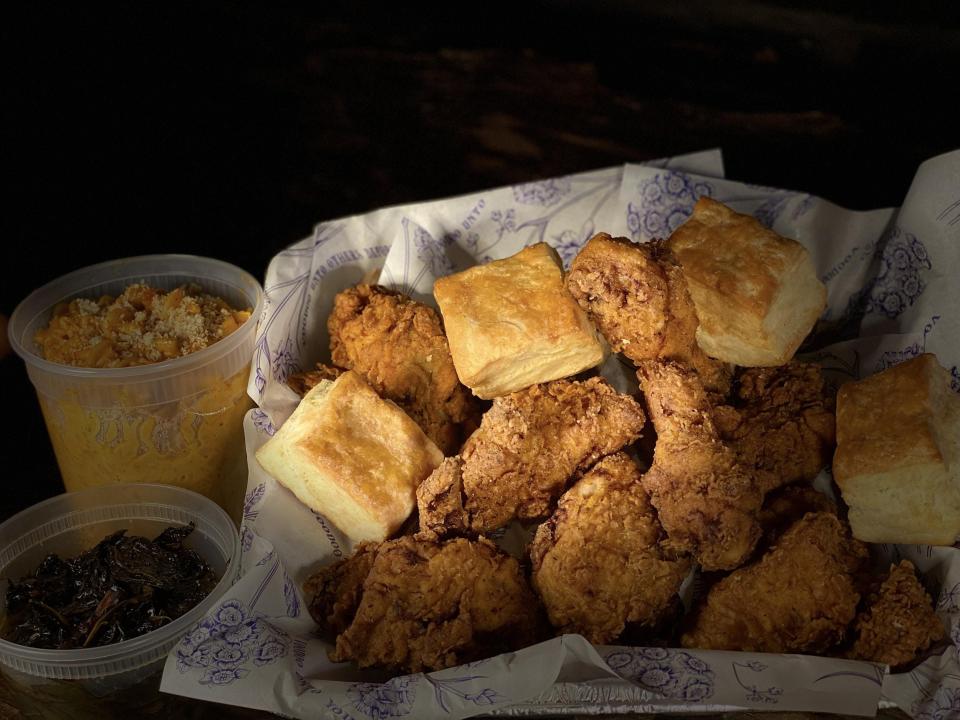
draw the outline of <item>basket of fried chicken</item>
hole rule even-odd
[[[350,540],[353,551],[313,572],[301,587],[319,636],[330,642],[329,660],[400,674],[436,671],[520,649],[556,635],[579,634],[596,646],[625,645],[832,656],[908,668],[945,640],[945,629],[911,561],[872,563],[871,551],[890,544],[953,545],[960,531],[960,491],[957,476],[960,399],[934,354],[924,354],[867,378],[838,386],[826,380],[819,365],[794,358],[826,305],[826,291],[804,246],[704,196],[688,220],[666,239],[642,244],[598,232],[585,243],[567,269],[549,244],[535,242],[513,255],[438,278],[432,291],[438,309],[375,283],[354,284],[337,292],[326,322],[331,362],[287,378],[300,403],[255,455],[269,475]],[[513,553],[501,548],[505,527],[515,528]]]

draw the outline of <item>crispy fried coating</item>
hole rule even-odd
[[[420,531],[442,537],[448,535],[471,535],[470,516],[464,508],[463,483],[463,459],[459,456],[447,457],[416,490]]]
[[[765,493],[783,485],[802,480],[811,480],[830,462],[835,445],[835,426],[834,395],[826,390],[820,366],[808,363],[792,362],[783,366],[744,369],[737,377],[737,392],[729,405],[719,407],[715,412],[715,420],[724,439],[733,444],[742,463],[754,469],[761,491]]]
[[[359,285],[337,294],[328,323],[332,358],[334,365],[357,371],[383,397],[393,401],[404,409],[445,454],[456,454],[463,439],[475,426],[478,409],[476,401],[458,379],[440,317],[434,310],[399,293],[376,285]]]
[[[736,452],[721,438],[713,419],[713,406],[696,373],[681,363],[670,361],[649,361],[640,364],[638,376],[658,438],[650,471],[643,476],[643,483],[669,537],[668,544],[677,552],[691,552],[706,570],[732,569],[739,566],[751,553],[760,535],[758,517],[763,497],[755,477],[739,462]]]
[[[302,397],[311,389],[325,380],[332,381],[336,380],[345,370],[320,363],[317,363],[314,370],[306,371],[290,375],[287,380],[287,385],[295,392]]]
[[[775,544],[779,538],[789,527],[809,513],[816,512],[827,512],[837,515],[837,505],[828,497],[809,485],[798,484],[780,488],[766,497],[759,515],[759,520],[763,533],[759,546],[765,549]]]
[[[907,560],[903,560],[897,565],[892,565],[888,575],[877,591],[868,597],[865,609],[857,615],[854,625],[855,640],[849,656],[854,659],[885,663],[894,667],[910,662],[930,646],[944,637],[945,631],[943,624],[934,611],[932,600],[917,578],[913,564]]]
[[[731,367],[710,358],[698,347],[695,336],[699,321],[680,265],[662,242],[636,244],[625,238],[617,238],[601,233],[590,239],[573,261],[565,282],[568,290],[601,331],[614,351],[621,352],[635,362],[662,359],[686,363],[696,370],[708,391],[722,396],[726,395],[730,385]]]
[[[417,497],[422,529],[444,534],[455,534],[467,528],[474,533],[487,532],[503,526],[513,519],[532,521],[544,519],[553,511],[557,499],[570,483],[601,458],[618,450],[637,439],[644,424],[645,417],[641,407],[632,397],[617,392],[604,379],[595,377],[582,381],[558,380],[541,384],[495,399],[490,410],[483,416],[480,427],[466,442],[461,452],[462,462],[442,465],[422,485]]]
[[[859,599],[854,576],[867,559],[866,545],[850,537],[849,529],[832,513],[809,513],[784,533],[777,544],[758,561],[736,570],[713,586],[695,613],[688,631],[682,635],[683,647],[759,652],[820,654],[842,641],[847,627],[854,618]]]
[[[361,599],[351,625],[339,635],[330,657],[335,662],[354,660],[361,667],[380,666],[400,673],[436,670],[523,647],[537,641],[542,613],[518,563],[486,539],[470,540],[459,538],[442,541],[423,536],[407,536],[380,544],[363,586]]]
[[[378,546],[378,543],[361,543],[351,556],[323,568],[308,578],[304,584],[304,594],[310,599],[308,609],[312,617],[318,625],[319,634],[331,642],[350,625],[359,605],[363,583],[372,567]]]
[[[652,627],[672,606],[672,602],[690,567],[689,559],[668,557],[658,545],[664,534],[640,480],[641,474],[635,463],[623,452],[602,459],[560,499],[556,512],[539,527],[529,549],[532,568],[532,584],[540,596],[553,626],[564,633],[580,633],[593,643],[603,644],[617,640],[628,623]]]

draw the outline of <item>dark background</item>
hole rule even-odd
[[[120,6],[38,5],[6,11],[0,25],[3,53],[3,163],[7,189],[2,218],[4,265],[0,313],[7,315],[31,289],[67,271],[101,260],[152,252],[192,252],[232,261],[262,278],[269,258],[322,220],[388,205],[719,146],[731,178],[811,192],[856,209],[897,205],[921,160],[959,146],[954,105],[960,58],[960,21],[937,12],[952,3],[916,2],[584,2],[542,2],[387,6],[366,2],[296,6],[219,2]],[[18,358],[0,360],[5,423],[2,448],[10,491],[0,494],[0,519],[59,490],[59,479],[34,396]]]

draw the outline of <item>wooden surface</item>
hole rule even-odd
[[[153,252],[193,252],[232,261],[262,278],[268,261],[280,248],[307,235],[317,222],[382,206],[720,146],[731,178],[816,193],[845,206],[863,209],[899,204],[920,161],[957,146],[951,71],[960,67],[960,23],[937,3],[694,1],[680,4],[646,1],[487,3],[471,7],[411,5],[389,11],[377,3],[315,3],[310,9],[269,8],[217,0],[199,5],[46,5],[16,9],[4,19],[5,168],[10,179],[3,216],[6,278],[0,287],[0,314],[7,315],[30,290],[69,270],[113,257]],[[34,393],[18,358],[0,359],[7,491],[0,493],[0,520],[62,489]],[[249,712],[164,697],[136,711],[147,717],[252,717]],[[0,717],[16,717],[18,695],[2,680]],[[20,716],[77,717],[46,701]],[[99,717],[131,715],[114,707],[97,710]]]

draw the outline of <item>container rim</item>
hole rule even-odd
[[[193,366],[206,364],[205,360],[212,361],[233,347],[230,339],[245,336],[252,321],[255,330],[265,302],[263,287],[253,275],[240,267],[219,259],[189,254],[149,254],[111,260],[83,267],[60,276],[35,289],[17,305],[10,317],[7,333],[12,348],[17,355],[27,363],[49,373],[81,379],[112,379],[129,382],[151,378],[155,375],[166,375],[189,371]],[[27,308],[36,298],[60,285],[105,268],[131,263],[152,261],[181,261],[185,263],[203,263],[209,266],[217,266],[237,273],[238,279],[250,284],[257,291],[250,318],[233,333],[201,350],[173,359],[137,366],[114,368],[95,368],[71,366],[46,360],[21,341],[20,333],[14,333],[15,329],[32,321],[39,312],[26,319]],[[169,270],[139,274],[160,277],[167,275],[188,275],[192,273],[188,266],[178,271]],[[78,295],[88,288],[101,283],[90,283],[69,294]],[[46,304],[41,312],[45,312],[52,307]]]
[[[64,497],[132,486],[149,490],[157,489],[201,501],[206,512],[232,529],[229,538],[231,547],[226,549],[226,564],[222,575],[211,592],[193,608],[171,622],[143,635],[116,643],[97,647],[62,650],[25,646],[0,638],[0,664],[8,665],[6,658],[11,656],[28,662],[45,665],[51,668],[71,668],[106,663],[120,659],[131,659],[184,636],[189,628],[196,624],[217,599],[233,584],[240,561],[240,540],[238,531],[227,513],[215,503],[199,493],[180,487],[155,483],[127,483],[121,485],[97,487],[71,493],[62,493],[35,504],[10,517],[0,525],[0,529],[25,515],[60,502]],[[174,502],[138,501],[140,505],[171,506]],[[119,500],[105,504],[105,507],[129,505],[132,501]]]

